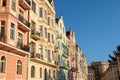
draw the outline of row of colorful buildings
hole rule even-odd
[[[64,23],[62,15],[58,18],[55,17],[56,13],[53,0],[0,0],[0,80],[87,80],[87,66],[86,59],[82,52],[81,48],[76,44],[75,35],[71,28],[66,32],[65,26]]]

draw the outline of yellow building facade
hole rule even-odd
[[[87,80],[88,73],[87,66],[86,59],[84,55],[82,55],[82,78],[83,80]]]
[[[31,52],[30,56],[28,75],[28,80],[46,80],[50,79],[55,80],[56,76],[56,69],[55,56],[56,58],[54,50],[55,44],[55,34],[56,34],[55,30],[54,26],[55,28],[55,13],[54,4],[53,0],[31,0],[31,9],[29,13],[29,20],[31,24],[30,42],[30,54]]]

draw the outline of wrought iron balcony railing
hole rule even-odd
[[[19,14],[19,15],[18,19],[25,25],[29,28],[30,28],[30,24],[23,16]]]
[[[29,45],[25,45],[19,42],[17,44],[17,48],[18,48],[25,51],[29,52],[29,48],[30,50]]]
[[[44,60],[43,59],[43,55],[39,53],[36,53],[36,58]]]

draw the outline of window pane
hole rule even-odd
[[[42,54],[42,45],[39,46],[39,52],[41,56]]]
[[[6,0],[2,0],[2,6],[6,6]]]
[[[48,24],[50,27],[50,17],[48,17]]]
[[[47,38],[47,28],[45,28],[45,38]]]
[[[40,36],[42,36],[42,25],[40,25]]]
[[[40,68],[40,78],[42,78],[42,68]]]
[[[39,15],[41,17],[43,17],[43,10],[44,9],[40,8]]]
[[[34,1],[32,1],[32,8],[33,12],[36,12],[36,5]]]
[[[0,73],[5,73],[5,69],[6,59],[3,55],[1,58],[0,69]]]
[[[31,68],[31,77],[35,77],[35,67],[33,65]]]
[[[48,42],[50,42],[50,33],[48,33]]]
[[[17,74],[22,74],[22,63],[19,59],[17,62]]]
[[[48,50],[48,60],[50,63],[50,50]]]
[[[16,8],[16,0],[12,0],[12,5],[11,3],[12,10],[14,10],[15,12]]]
[[[14,39],[15,29],[15,24],[11,23],[10,32],[10,38],[13,39]]]

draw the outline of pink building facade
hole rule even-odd
[[[30,26],[28,20],[28,11],[30,8],[29,1],[23,0],[0,0],[0,32],[0,65],[0,80],[27,80],[27,64],[29,52],[28,39],[30,28],[29,28]]]
[[[70,29],[66,34],[68,38],[69,48],[70,46],[69,50],[70,48],[70,54],[69,52],[70,56],[70,70],[69,74],[70,76],[70,80],[76,80],[77,78],[77,74],[76,61],[76,42],[74,33],[71,28]]]

